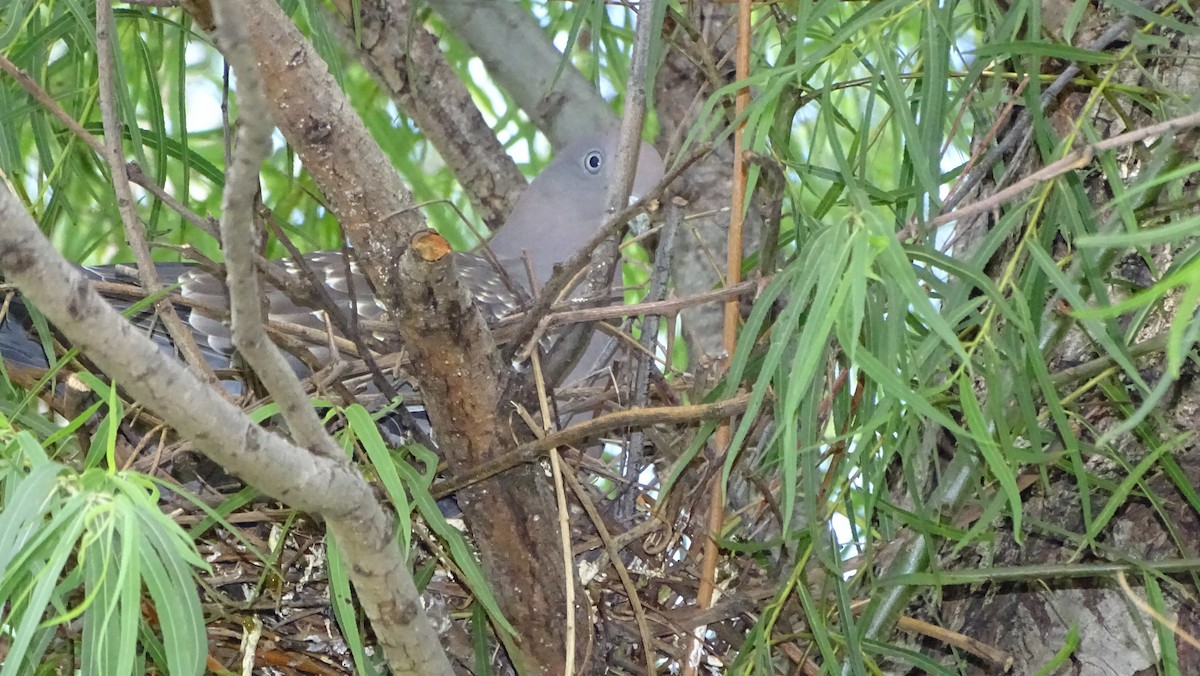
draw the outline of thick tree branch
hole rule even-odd
[[[217,5],[217,30],[224,54],[238,78],[238,128],[224,191],[220,224],[226,264],[233,342],[278,405],[294,439],[302,446],[331,458],[344,456],[341,450],[326,432],[289,364],[267,334],[260,300],[262,296],[256,269],[254,218],[259,169],[271,151],[270,136],[273,126],[262,91],[262,84],[244,28],[246,19],[237,5],[226,0]]]
[[[317,54],[272,0],[246,1],[246,14],[256,17],[247,26],[276,124],[318,185],[343,228],[377,296],[389,310],[415,367],[413,372],[425,399],[425,406],[451,469],[464,470],[500,452],[503,447],[497,427],[500,399],[496,388],[499,365],[490,334],[452,267],[452,259],[436,246],[418,246],[430,237],[405,188]],[[507,474],[503,483],[490,480],[457,496],[479,548],[484,567],[506,617],[518,631],[529,660],[509,652],[515,662],[539,673],[562,673],[564,613],[583,612],[565,605],[562,589],[565,577],[553,524],[553,504],[545,492],[545,481],[538,468],[526,467]],[[205,25],[206,14],[197,2],[193,7],[199,24]]]
[[[609,106],[590,84],[568,63],[565,68],[559,68],[565,58],[547,39],[539,24],[520,4],[508,2],[464,2],[460,0],[433,0],[428,4],[444,18],[454,31],[481,58],[497,85],[510,95],[557,149],[585,134],[616,127],[616,120]]]
[[[378,83],[388,91],[391,99],[410,116],[453,171],[486,226],[493,231],[502,225],[518,195],[525,189],[526,181],[480,113],[465,85],[448,63],[435,38],[421,25],[412,21],[413,8],[407,0],[365,0],[357,5],[361,41],[354,43],[355,2],[335,0],[342,23],[333,21],[346,48],[359,52],[364,65]]]
[[[389,309],[414,363],[422,365],[418,376],[442,444],[467,454],[485,454],[491,434],[475,432],[475,425],[489,431],[489,418],[495,410],[495,396],[486,396],[487,368],[492,347],[484,324],[450,267],[450,257],[429,259],[415,252],[410,242],[427,232],[419,213],[412,207],[411,197],[318,56],[274,2],[255,0],[246,4],[247,12],[257,18],[248,26],[274,120],[325,195],[379,297]],[[470,373],[470,384],[461,376]]]
[[[396,673],[451,673],[394,539],[394,522],[373,498],[371,489],[347,457],[331,458],[306,451],[261,428],[214,389],[199,381],[182,363],[164,353],[97,294],[77,268],[58,255],[8,189],[0,188],[0,268],[66,337],[135,398],[159,415],[207,455],[261,491],[294,507],[323,517],[354,565],[350,567],[359,598]]]

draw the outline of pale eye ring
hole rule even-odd
[[[604,161],[603,154],[598,150],[591,150],[583,157],[583,166],[587,172],[594,175],[599,173],[603,167]]]

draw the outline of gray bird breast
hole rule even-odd
[[[594,135],[574,142],[556,156],[522,194],[505,224],[487,244],[512,276],[528,289],[528,277],[524,260],[529,259],[539,286],[545,283],[553,273],[554,266],[566,260],[591,240],[608,219],[607,195],[619,164],[616,155],[618,137],[614,133]],[[663,162],[653,146],[643,142],[640,147],[632,196],[638,198],[657,185],[663,175]]]

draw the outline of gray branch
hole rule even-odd
[[[236,140],[225,184],[220,225],[226,264],[233,342],[277,404],[293,437],[300,445],[331,458],[344,456],[341,450],[326,432],[295,374],[277,346],[271,342],[266,332],[260,299],[262,295],[257,274],[253,217],[259,169],[271,151],[272,119],[263,92],[261,79],[245,28],[245,18],[239,3],[226,1],[215,3],[217,20],[216,39],[238,78],[239,113]]]
[[[479,2],[472,0],[430,0],[429,5],[444,18],[454,31],[479,56],[496,82],[547,136],[556,148],[587,133],[614,128],[617,121],[609,106],[590,83],[569,63],[562,67],[565,57],[554,48],[534,18],[520,4],[512,2]]]
[[[107,303],[91,287],[80,271],[57,253],[8,189],[0,187],[0,271],[76,346],[138,401],[143,403],[216,462],[265,493],[293,507],[323,517],[354,565],[350,569],[361,601],[396,673],[452,673],[394,540],[394,522],[372,497],[372,490],[347,457],[331,458],[308,452],[253,423],[243,411],[196,378],[182,363],[167,355]]]

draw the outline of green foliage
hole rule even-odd
[[[780,589],[800,601],[813,644],[827,665],[886,657],[922,667],[922,658],[864,639],[863,628],[881,626],[875,603],[860,617],[846,611],[843,599],[886,596],[862,566],[847,580],[836,548],[820,544],[835,519],[844,542],[870,559],[887,535],[903,528],[955,546],[988,550],[999,529],[1019,542],[1047,525],[1026,520],[1022,480],[1061,471],[1074,482],[1087,529],[1073,538],[1080,548],[1096,547],[1118,509],[1148,491],[1147,473],[1167,470],[1184,440],[1161,428],[1154,409],[1195,352],[1198,301],[1194,214],[1183,209],[1147,227],[1148,206],[1164,191],[1178,193],[1197,167],[1175,157],[1171,137],[1154,140],[1136,176],[1118,168],[1114,151],[1097,155],[1113,200],[1096,204],[1072,172],[1047,181],[1004,205],[973,257],[946,253],[948,233],[919,230],[960,176],[969,138],[983,138],[1015,84],[1029,76],[1023,109],[1032,113],[1038,148],[1046,165],[1103,136],[1092,115],[1105,101],[1129,96],[1158,121],[1179,115],[1170,92],[1158,89],[1128,90],[1108,80],[1111,70],[1135,65],[1140,56],[1131,48],[1098,52],[1045,40],[1039,30],[1036,3],[1013,2],[1006,13],[988,5],[884,3],[804,3],[790,14],[756,13],[753,62],[749,83],[756,92],[743,116],[747,149],[778,159],[789,176],[784,224],[791,260],[760,292],[731,361],[724,396],[747,386],[752,400],[724,460],[727,483],[741,470],[775,482],[785,533],[798,521],[809,531],[791,561],[825,567],[832,590],[815,600],[795,582]],[[1051,133],[1038,101],[1045,59],[1084,64],[1091,97],[1064,137]],[[1148,260],[1150,246],[1185,245],[1159,283],[1113,303],[1107,265],[1132,247]],[[982,458],[977,470],[941,504],[928,494],[936,431],[949,432],[959,453]],[[1165,302],[1170,304],[1166,378],[1146,383],[1131,344]],[[1114,380],[1135,391],[1138,405],[1113,430],[1081,433],[1081,397],[1107,397]],[[1080,332],[1113,367],[1088,382],[1066,381],[1050,367],[1069,332]],[[742,674],[765,669],[776,659],[772,613],[764,613],[737,655]],[[1115,483],[1094,474],[1087,459],[1119,455],[1110,444],[1131,431],[1145,444],[1143,457],[1124,465]],[[693,140],[731,132],[725,104],[741,82],[711,96]],[[771,396],[777,426],[747,469],[747,447]],[[970,528],[954,528],[948,517],[969,503],[983,511]],[[990,279],[983,266],[999,251],[1000,274]],[[1140,14],[1162,26],[1177,23],[1139,8]],[[1076,309],[1069,316],[1055,311],[1056,298]],[[1187,480],[1175,474],[1174,486],[1192,496]],[[1065,256],[1054,249],[1063,240],[1075,244]],[[1077,23],[1085,3],[1076,3],[1070,21]],[[671,491],[679,472],[663,479]],[[1116,317],[1134,318],[1119,328]]]
[[[450,550],[450,558],[464,584],[475,593],[490,617],[500,628],[510,633],[514,631],[501,612],[482,572],[470,551],[462,533],[449,523],[429,491],[435,475],[438,462],[437,455],[419,445],[411,445],[403,449],[425,469],[420,471],[406,460],[394,457],[385,444],[372,416],[360,405],[356,404],[342,411],[347,419],[345,442],[361,444],[375,472],[396,509],[401,520],[400,534],[406,554],[410,550],[413,526],[411,518],[414,507],[426,524]]]
[[[30,432],[14,430],[6,419],[0,421],[0,505],[0,609],[0,625],[11,644],[0,675],[30,673],[45,661],[59,662],[66,656],[48,654],[56,631],[78,619],[82,625],[80,665],[84,673],[126,674],[144,673],[145,655],[139,652],[139,635],[162,636],[161,668],[173,674],[202,674],[207,653],[207,637],[192,577],[193,568],[208,570],[189,535],[158,509],[158,488],[139,475],[95,468],[77,472],[51,459]],[[154,620],[142,614],[143,595],[149,594]]]
[[[779,163],[784,174],[783,265],[763,287],[744,325],[725,380],[709,398],[751,394],[719,473],[728,493],[747,475],[776,487],[781,535],[760,541],[733,525],[719,536],[731,556],[753,556],[781,581],[737,650],[732,673],[766,673],[782,662],[780,644],[799,639],[780,622],[799,607],[805,640],[823,663],[865,673],[890,660],[931,674],[953,671],[884,631],[918,591],[938,592],[943,585],[1055,578],[1069,565],[955,576],[931,567],[932,553],[992,555],[1003,536],[1022,543],[1032,535],[1062,537],[1073,560],[1087,552],[1119,559],[1103,537],[1133,500],[1146,501],[1188,552],[1149,476],[1161,476],[1192,510],[1200,510],[1200,496],[1173,455],[1189,444],[1158,410],[1195,358],[1200,288],[1193,177],[1200,166],[1167,135],[1136,147],[1136,173],[1124,149],[1100,151],[1086,169],[1051,177],[992,210],[993,221],[971,249],[924,225],[1012,117],[999,120],[1009,104],[1031,115],[1034,164],[1047,165],[1110,133],[1097,119],[1166,121],[1181,114],[1183,97],[1147,70],[1140,86],[1116,81],[1120,72],[1145,70],[1145,48],[1174,49],[1154,29],[1165,26],[1194,35],[1191,25],[1122,0],[1116,7],[1149,22],[1116,49],[1090,51],[1079,40],[1093,3],[1071,3],[1058,41],[1045,38],[1041,3],[817,2],[756,8],[751,77],[744,83],[723,84],[704,104],[684,146],[726,137],[744,123],[746,148]],[[56,626],[82,615],[84,668],[127,674],[144,658],[133,645],[139,631],[160,633],[171,674],[195,669],[199,614],[164,598],[195,598],[187,566],[200,565],[191,546],[153,506],[154,488],[136,476],[106,472],[121,408],[114,389],[97,380],[91,383],[114,422],[100,429],[91,448],[65,451],[81,418],[59,430],[8,395],[3,409],[27,432],[6,430],[0,539],[0,598],[13,646],[1,676],[42,664]],[[116,12],[125,149],[150,177],[199,215],[218,216],[225,149],[219,114],[196,109],[196,101],[221,100],[220,62],[180,11],[128,6]],[[78,261],[128,260],[106,168],[79,139],[7,77],[0,77],[0,170],[61,250]],[[0,8],[0,52],[41,85],[66,115],[99,136],[93,10],[90,3],[15,0]],[[400,516],[400,543],[411,554],[418,514],[450,552],[446,559],[481,601],[472,611],[478,652],[486,653],[485,622],[506,626],[462,536],[444,519],[428,491],[437,463],[417,449],[406,456],[385,447],[366,410],[350,408],[343,442],[362,451]],[[471,212],[423,138],[331,37],[322,3],[296,0],[288,5],[420,202],[447,197]],[[585,77],[619,91],[627,73],[628,22],[597,20],[617,10],[596,1],[573,6],[551,2],[533,9],[550,33],[565,36]],[[336,247],[341,237],[311,178],[282,145],[262,171],[263,196],[290,237],[309,250]],[[535,169],[547,159],[530,125],[489,81],[470,76],[472,53],[433,15],[446,55],[502,138]],[[219,258],[215,242],[157,200],[139,194],[138,213],[161,244],[190,245]],[[1084,522],[1078,533],[1031,514],[1027,490],[1068,481]],[[1061,62],[1080,63],[1078,113],[1066,121],[1048,118],[1039,102]],[[333,604],[360,671],[372,670],[335,548],[330,569]],[[882,578],[870,570],[884,546],[904,532],[929,545]],[[1123,289],[1111,276],[1114,261],[1131,254],[1149,268],[1153,284]],[[424,212],[458,245],[472,241],[452,210],[430,205]],[[1092,350],[1094,371],[1063,369],[1068,337]],[[250,499],[251,492],[232,497],[193,531],[195,536]],[[161,629],[149,628],[136,609],[143,588],[156,603]],[[1157,575],[1147,566],[1144,585],[1154,609],[1168,605]],[[755,94],[742,116],[733,120],[728,98],[747,83]],[[1044,672],[1066,662],[1079,647],[1074,627]],[[1157,349],[1167,356],[1161,378],[1146,376],[1145,357]],[[1164,317],[1169,325],[1159,349],[1138,341]],[[699,458],[716,425],[709,424],[681,457]],[[663,495],[679,490],[683,462],[661,478]],[[1154,253],[1174,249],[1166,269],[1156,268]],[[75,454],[79,469],[46,458]],[[855,571],[842,570],[850,554],[863,556]],[[1097,409],[1112,415],[1113,425],[1096,425]],[[1090,572],[1109,584],[1112,571]],[[861,613],[852,600],[873,599]],[[1172,635],[1158,626],[1160,646]],[[938,447],[943,432],[955,447]],[[956,519],[970,507],[974,521]]]

